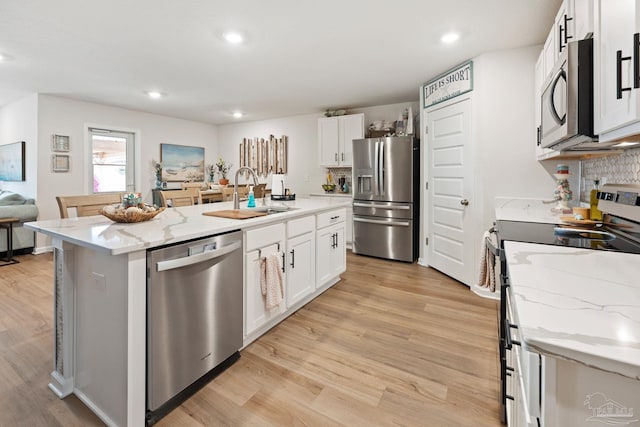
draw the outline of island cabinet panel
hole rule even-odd
[[[266,308],[264,296],[262,292],[261,279],[261,269],[266,257],[276,254],[280,259],[285,249],[285,229],[283,223],[246,231],[245,275],[244,285],[245,321],[245,337],[249,336],[286,311],[286,297],[278,307],[271,309]],[[283,286],[286,294],[286,279],[283,274]]]
[[[287,249],[287,305],[291,307],[315,291],[315,233],[311,231],[288,240]]]

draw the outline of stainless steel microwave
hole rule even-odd
[[[541,98],[541,113],[540,146],[547,148],[552,148],[558,151],[571,150],[592,150],[606,147],[598,143],[593,128],[593,39],[585,39],[568,43],[567,48],[561,53],[554,66],[551,75],[544,83]]]

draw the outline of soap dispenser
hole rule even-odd
[[[255,187],[251,186],[250,187],[248,195],[248,201],[247,206],[248,208],[252,208],[256,207],[254,193],[253,188]]]

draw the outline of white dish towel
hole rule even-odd
[[[283,300],[284,294],[281,265],[280,263],[282,252],[276,252],[261,258],[260,263],[261,270],[260,281],[261,291],[264,298],[265,306],[268,310],[270,310],[280,305]]]

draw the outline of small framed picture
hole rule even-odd
[[[70,150],[69,141],[69,136],[62,135],[58,135],[54,134],[52,140],[52,151],[59,152],[67,152]]]
[[[70,167],[70,155],[65,155],[54,154],[52,157],[52,172],[68,172]]]

